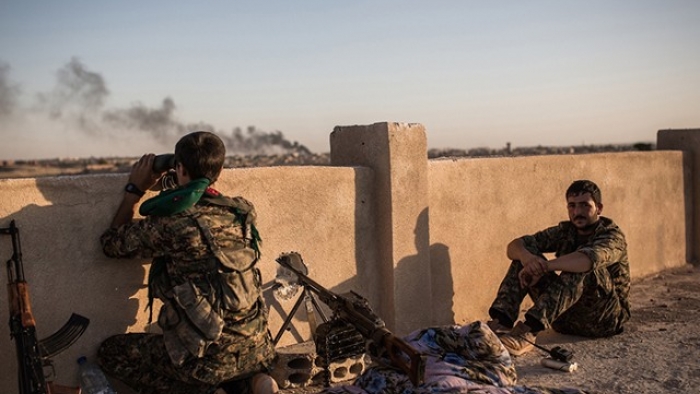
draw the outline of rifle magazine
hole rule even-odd
[[[57,331],[48,337],[39,341],[39,349],[41,357],[45,359],[50,358],[60,353],[74,343],[84,332],[89,324],[89,319],[80,315],[73,313],[67,322]]]

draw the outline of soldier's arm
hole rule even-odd
[[[540,264],[535,264],[528,266],[524,266],[523,270],[519,273],[519,279],[522,287],[528,287],[537,283],[544,273],[552,271],[560,271],[576,273],[580,273],[590,271],[593,265],[587,255],[578,252],[574,252]]]
[[[527,287],[536,284],[543,275],[549,270],[547,261],[543,254],[546,253],[556,252],[562,240],[566,234],[565,229],[561,223],[557,226],[554,226],[538,232],[532,235],[527,235],[512,241],[508,246],[508,257],[514,260],[518,260],[523,264],[523,268],[519,274],[520,283],[522,287]]]
[[[560,257],[549,262],[548,267],[550,271],[560,271],[580,273],[603,268],[620,261],[624,259],[626,255],[626,241],[621,231],[616,227],[612,227],[604,231],[595,235],[591,241],[574,252]]]
[[[141,197],[135,194],[127,192],[124,192],[124,195],[120,204],[114,216],[110,226],[112,228],[116,228],[125,224],[131,223],[133,219],[135,211],[135,208],[139,201]]]
[[[585,255],[591,262],[593,270],[604,268],[626,259],[627,253],[627,246],[625,237],[621,230],[616,226],[608,229],[598,234],[587,244],[577,250],[576,253]]]
[[[509,243],[507,247],[507,254],[510,259],[520,261],[523,267],[519,274],[519,279],[521,287],[533,286],[546,271],[547,261],[542,255],[533,253],[529,251],[524,240],[521,238],[517,238]]]
[[[569,254],[564,255],[549,261],[546,265],[548,271],[560,271],[578,273],[588,272],[593,268],[593,264],[590,258],[585,254],[577,251]]]
[[[101,235],[100,239],[105,255],[112,257],[150,257],[154,255],[153,237],[147,235],[153,231],[146,231],[141,220],[134,221],[135,209],[144,193],[130,192],[124,190],[122,200],[116,211],[109,228]],[[149,189],[156,181],[158,174],[152,171],[154,158],[154,154],[146,154],[135,163],[131,171],[128,182],[141,191]]]
[[[545,253],[551,253],[557,251],[557,248],[564,236],[565,232],[561,224],[540,231],[532,235],[528,235],[515,239],[508,244],[507,249],[507,255],[510,260],[518,260],[526,267],[533,265],[539,266],[540,275],[545,272],[545,265],[546,260],[543,255]]]
[[[113,227],[108,229],[101,235],[100,239],[103,249],[104,254],[109,257],[124,258],[148,258],[167,253],[170,243],[174,236],[172,232],[173,222],[176,218],[147,217],[143,219],[134,220],[128,223],[115,228]]]
[[[135,208],[144,192],[153,186],[160,175],[153,171],[153,164],[155,155],[151,154],[146,154],[139,159],[134,165],[129,176],[128,183],[134,186],[141,194],[124,191],[124,196],[112,220],[111,227],[115,228],[131,222],[134,216]]]
[[[516,238],[508,244],[507,249],[507,255],[509,259],[514,260],[518,260],[526,267],[532,264],[540,264],[546,261],[544,258],[539,255],[530,252],[526,246],[525,241],[521,238]]]

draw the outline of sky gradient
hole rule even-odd
[[[67,0],[56,2],[2,0],[0,8],[0,159],[137,155],[170,151],[178,136],[191,128],[208,127],[227,137],[239,126],[243,137],[265,137],[280,131],[286,141],[295,141],[318,153],[329,151],[329,134],[336,125],[369,124],[384,121],[413,122],[424,124],[430,148],[458,148],[518,146],[655,142],[658,129],[700,127],[700,1],[658,1],[636,0],[614,1],[277,1],[255,2],[223,1],[122,1],[102,2]]]

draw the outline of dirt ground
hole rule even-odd
[[[556,387],[577,387],[596,393],[700,393],[700,268],[689,265],[681,268],[669,270],[653,276],[633,281],[631,292],[632,317],[623,334],[610,338],[593,340],[579,337],[567,336],[548,331],[538,336],[538,344],[550,347],[558,345],[574,351],[574,360],[578,365],[578,369],[572,373],[558,371],[540,366],[544,353],[537,350],[515,359],[520,384],[531,386]],[[303,394],[320,393],[322,387],[311,387],[282,390],[286,394]]]

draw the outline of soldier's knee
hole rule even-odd
[[[112,363],[114,359],[124,355],[127,350],[124,341],[124,335],[114,335],[104,340],[100,345],[97,351],[97,362],[103,369],[109,367]]]

